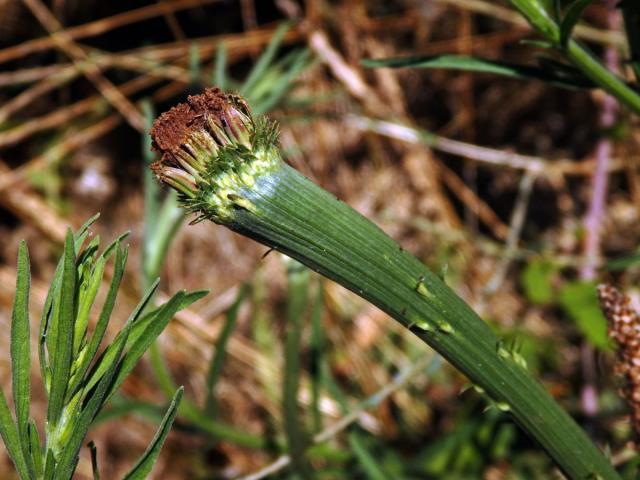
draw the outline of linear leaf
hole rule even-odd
[[[373,60],[369,59],[363,60],[363,65],[367,67],[414,68],[446,69],[495,74],[515,78],[541,81],[560,87],[572,89],[591,88],[595,85],[587,78],[576,78],[568,79],[554,71],[530,65],[523,65],[474,57],[455,55],[437,55],[435,56],[421,56]]]
[[[29,256],[26,244],[23,240],[19,247],[15,295],[12,314],[11,337],[12,381],[17,428],[25,456],[29,449],[28,434],[30,399],[30,339],[29,306],[30,273]]]
[[[89,321],[89,317],[99,289],[102,283],[106,261],[103,256],[95,262],[93,270],[90,274],[85,287],[81,290],[81,294],[79,300],[78,312],[74,327],[74,342],[73,351],[77,353],[82,346],[85,336]]]
[[[33,466],[36,478],[41,478],[43,473],[43,454],[38,431],[36,426],[34,422],[30,420],[28,431],[30,446],[30,451],[31,463]]]
[[[87,445],[90,451],[92,468],[93,480],[100,480],[100,475],[98,465],[97,452],[97,448],[94,442],[92,441]]]
[[[92,389],[109,369],[113,363],[117,362],[118,358],[116,346],[125,334],[128,336],[130,332],[129,325],[133,325],[138,319],[145,309],[156,290],[160,280],[156,280],[152,285],[131,314],[126,324],[128,326],[117,335],[113,343],[109,345],[95,365],[87,381],[84,386],[85,389]]]
[[[574,28],[582,16],[585,10],[594,0],[575,0],[568,8],[564,17],[560,25],[560,42],[563,47],[566,46],[570,38]]]
[[[4,393],[0,387],[0,435],[4,442],[6,449],[14,464],[21,480],[29,480],[29,475],[27,465],[21,446],[18,431],[8,406]]]
[[[131,336],[131,341],[127,351],[123,358],[119,369],[110,390],[108,397],[115,393],[126,377],[173,317],[177,311],[185,308],[206,295],[209,291],[196,291],[191,293],[183,292],[179,292],[160,308],[155,315],[150,316],[144,325],[140,325],[139,329],[135,329],[135,323]]]
[[[119,362],[117,361],[120,357],[125,347],[130,329],[132,324],[128,324],[122,331],[118,340],[117,338],[111,346],[114,348],[116,360],[111,363],[108,368],[87,399],[80,414],[74,419],[72,432],[65,444],[55,469],[55,479],[65,480],[71,479],[78,461],[78,455],[83,443],[85,437],[95,417],[106,400],[106,396],[116,371]]]
[[[128,254],[128,248],[120,248],[118,243],[113,275],[110,286],[99,317],[91,337],[85,351],[81,364],[77,367],[70,390],[73,394],[79,386],[92,361],[98,350],[106,331],[116,301],[117,295],[123,276]]]
[[[124,476],[123,480],[144,480],[151,471],[155,463],[166,438],[170,430],[178,410],[179,405],[183,395],[184,388],[180,387],[176,392],[159,428],[156,433],[152,441],[144,453],[133,468]]]
[[[74,301],[75,297],[76,275],[74,240],[72,232],[68,229],[65,245],[63,267],[61,280],[59,301],[57,305],[57,316],[54,312],[52,325],[48,333],[49,360],[52,368],[51,379],[47,417],[48,421],[56,425],[63,408],[70,375],[73,344],[75,309]]]

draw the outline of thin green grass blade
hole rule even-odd
[[[17,429],[24,454],[27,455],[29,448],[28,434],[30,401],[30,339],[29,306],[30,273],[29,256],[26,243],[21,241],[19,247],[15,295],[12,313],[11,338],[12,383]]]
[[[214,390],[220,377],[226,354],[226,347],[229,339],[236,325],[238,315],[240,308],[248,293],[248,285],[243,285],[240,289],[233,304],[226,313],[225,318],[225,322],[217,340],[210,364],[206,379],[206,385],[207,393],[205,403],[205,411],[208,416],[215,417],[215,401]]]
[[[310,53],[306,50],[294,53],[293,61],[287,72],[278,79],[277,83],[270,88],[268,97],[257,105],[254,111],[257,114],[261,114],[271,110],[276,106],[293,87],[295,80],[309,64]]]
[[[388,480],[390,477],[376,461],[372,454],[366,448],[360,436],[357,432],[351,432],[348,436],[349,444],[353,453],[366,473],[366,478],[372,480]]]
[[[74,240],[72,232],[68,229],[65,245],[59,301],[54,308],[53,322],[47,336],[47,344],[51,369],[51,381],[47,414],[47,420],[52,425],[57,424],[64,405],[71,368],[74,329],[75,309],[74,301],[75,297],[76,275]]]
[[[0,387],[0,435],[4,441],[5,447],[15,466],[21,480],[27,480],[30,479],[27,464],[21,446],[20,439],[17,428],[10,411],[3,391]]]
[[[250,92],[261,78],[264,74],[273,60],[281,44],[285,34],[290,29],[290,24],[287,22],[280,25],[274,34],[268,46],[258,60],[240,89],[240,93]]]
[[[493,74],[520,79],[540,81],[560,87],[572,89],[586,89],[594,87],[594,83],[586,78],[574,78],[568,79],[554,71],[547,69],[529,65],[524,65],[487,59],[457,55],[438,55],[434,56],[419,56],[373,60],[368,58],[362,62],[364,66],[374,68],[380,67],[395,68],[413,68],[444,69]]]
[[[143,480],[147,478],[157,460],[159,453],[170,430],[178,410],[178,407],[182,398],[184,389],[181,386],[176,392],[166,413],[161,424],[149,446],[133,468],[123,477],[123,480]]]
[[[227,56],[226,47],[224,42],[220,42],[216,51],[215,66],[212,80],[214,85],[224,91],[226,87],[226,70]]]
[[[582,16],[585,10],[594,0],[574,0],[568,8],[562,21],[560,24],[560,42],[561,46],[565,47],[572,34],[574,28]]]

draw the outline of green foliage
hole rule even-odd
[[[13,389],[16,418],[14,422],[4,395],[0,390],[0,432],[20,479],[70,479],[73,475],[84,440],[99,411],[116,391],[152,341],[158,336],[175,313],[203,296],[206,292],[180,292],[163,305],[143,316],[143,310],[154,290],[154,286],[132,314],[122,329],[101,355],[97,355],[113,310],[127,257],[127,248],[121,246],[122,235],[100,253],[100,238],[96,237],[87,243],[88,229],[97,217],[93,217],[74,235],[68,231],[63,254],[59,262],[46,299],[40,326],[39,345],[41,373],[48,402],[44,444],[40,442],[35,424],[29,417],[30,391],[30,355],[28,298],[30,279],[27,247],[23,242],[19,249],[16,288],[11,331],[11,350]],[[179,390],[153,442],[133,472],[150,471],[171,425],[181,394]],[[113,260],[113,275],[93,332],[88,329],[91,312],[99,308],[94,304],[105,276],[105,265]],[[93,446],[94,478],[99,478]],[[140,474],[129,478],[144,478]]]
[[[607,323],[598,304],[596,292],[596,286],[590,282],[586,282],[577,281],[567,283],[562,287],[559,293],[559,302],[562,307],[570,318],[574,321],[581,332],[589,342],[594,346],[601,349],[609,349],[609,341],[607,333]]]
[[[545,259],[536,259],[527,264],[521,274],[521,281],[526,297],[533,303],[542,305],[551,303],[554,298],[554,293],[553,280],[559,268],[554,263]]]
[[[460,55],[437,55],[435,56],[408,57],[374,60],[363,60],[363,66],[372,67],[411,68],[444,69],[493,74],[521,79],[542,81],[560,87],[573,89],[592,88],[596,85],[578,71],[565,64],[545,62],[545,58],[540,60],[541,66],[524,65],[475,57],[471,57]]]
[[[560,23],[560,46],[566,47],[576,24],[577,24],[585,10],[594,0],[574,0],[568,7],[564,16]]]

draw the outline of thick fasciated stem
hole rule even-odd
[[[254,120],[242,99],[210,89],[167,112],[156,121],[152,130],[155,145],[162,153],[162,159],[153,165],[157,178],[181,192],[180,199],[184,207],[198,215],[197,221],[209,219],[284,253],[360,295],[390,315],[445,357],[493,400],[498,408],[511,412],[516,420],[550,455],[570,478],[580,480],[591,478],[618,479],[617,473],[597,448],[571,418],[527,371],[524,359],[515,351],[505,348],[491,330],[469,306],[418,260],[406,252],[377,226],[282,162],[277,147],[277,126],[263,118]]]
[[[614,469],[573,420],[526,370],[517,354],[504,348],[491,330],[468,305],[418,260],[405,251],[374,224],[288,166],[283,163],[280,168],[259,178],[252,188],[246,188],[241,192],[242,202],[236,206],[234,220],[226,226],[294,258],[366,299],[393,317],[441,354],[494,400],[499,407],[509,410],[515,419],[550,455],[571,479],[597,478],[619,479]]]

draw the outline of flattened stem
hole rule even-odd
[[[232,221],[222,223],[233,230],[286,254],[345,287],[374,304],[394,318],[442,355],[496,402],[510,411],[518,424],[545,449],[570,479],[598,478],[619,479],[617,472],[576,423],[523,367],[506,355],[499,355],[500,343],[491,330],[468,305],[418,260],[406,252],[374,224],[282,162],[281,167],[258,178],[253,187],[243,189],[238,197]]]

